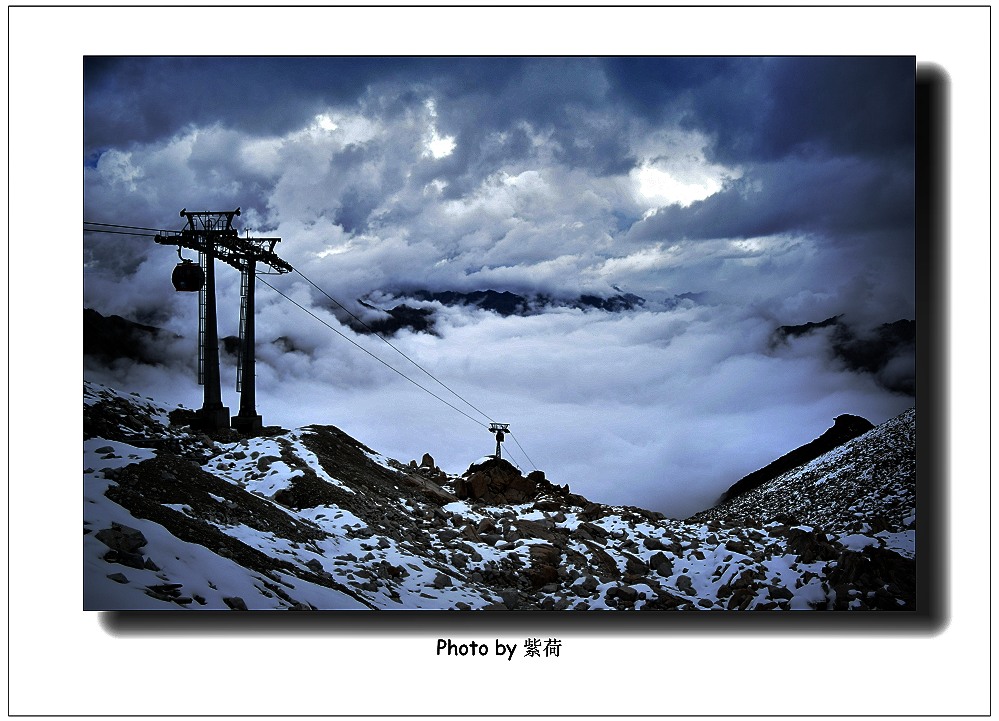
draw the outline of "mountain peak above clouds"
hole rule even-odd
[[[434,291],[418,289],[407,291],[396,291],[389,294],[393,300],[376,304],[368,298],[360,298],[357,302],[363,307],[380,313],[380,317],[361,323],[346,321],[357,332],[377,333],[390,336],[403,329],[415,332],[435,333],[436,305],[448,307],[464,307],[479,311],[491,312],[503,317],[533,315],[557,308],[574,308],[582,310],[597,310],[616,313],[640,309],[647,303],[645,299],[630,293],[622,293],[606,296],[583,294],[570,298],[559,298],[543,293],[521,294],[506,290],[500,291],[491,289],[471,291]]]
[[[486,456],[458,476],[437,467],[430,452],[408,464],[387,458],[331,425],[272,430],[264,437],[208,437],[183,425],[182,414],[155,401],[93,383],[84,383],[84,606],[90,610],[149,609],[421,609],[425,610],[522,609],[574,610],[913,609],[914,599],[913,411],[897,418],[722,506],[684,521],[636,507],[606,505],[575,494],[536,471],[525,473],[506,461]]]
[[[891,392],[911,396],[915,396],[915,344],[916,324],[914,320],[902,319],[865,329],[853,326],[842,313],[817,322],[779,326],[772,334],[770,343],[772,348],[789,343],[792,339],[824,332],[829,355],[848,370],[872,375],[878,384]]]

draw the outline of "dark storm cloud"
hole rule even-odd
[[[811,144],[818,138],[831,154],[881,156],[898,153],[910,158],[914,141],[915,57],[901,58],[813,58],[777,63],[773,76],[773,99],[765,127],[771,128],[758,145],[774,157]]]
[[[84,82],[86,115],[84,147],[86,157],[101,148],[153,141],[176,134],[191,125],[211,125],[219,122],[252,133],[282,133],[297,127],[327,104],[354,101],[374,78],[407,66],[404,61],[387,58],[355,59],[232,57],[207,58],[87,57],[84,62]]]
[[[654,58],[631,57],[602,60],[614,97],[651,122],[682,121],[685,127],[706,131],[712,138],[711,157],[722,162],[767,162],[802,152],[836,155],[878,155],[911,152],[914,135],[914,57]]]
[[[486,97],[501,91],[509,78],[523,62],[518,59],[477,59],[378,57],[88,57],[84,59],[84,152],[86,158],[103,148],[152,141],[175,134],[192,125],[210,125],[218,123],[254,134],[281,134],[298,127],[326,106],[355,103],[374,85],[390,83],[410,88],[408,98],[405,92],[394,97],[395,108],[403,108],[417,94],[414,85],[434,86],[447,99],[477,92]],[[381,111],[392,112],[391,104],[384,104]]]
[[[786,233],[820,234],[826,242],[839,243],[887,230],[897,231],[908,240],[900,252],[912,253],[914,175],[912,165],[879,163],[851,157],[805,159],[797,157],[780,162],[756,165],[737,180],[731,181],[725,190],[685,207],[674,205],[661,209],[653,216],[634,225],[629,236],[636,240],[667,239],[745,238]]]

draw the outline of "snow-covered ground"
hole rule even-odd
[[[695,519],[679,521],[636,508],[606,506],[548,490],[527,503],[491,505],[454,497],[455,480],[436,469],[409,467],[370,451],[333,428],[306,427],[257,438],[210,438],[170,424],[168,407],[88,382],[85,391],[84,489],[84,609],[423,609],[677,610],[911,608],[914,579],[905,577],[915,555],[914,410],[757,489]]]

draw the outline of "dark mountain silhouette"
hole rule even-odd
[[[375,333],[385,336],[391,336],[404,329],[435,334],[435,324],[432,310],[427,308],[414,308],[404,303],[383,311],[387,316],[362,323],[353,318],[347,318],[346,323],[357,333]],[[360,304],[371,309],[377,309],[369,303],[359,299]]]
[[[910,363],[896,370],[892,366],[897,360],[915,356],[915,321],[903,319],[879,325],[868,331],[858,331],[846,322],[843,315],[837,315],[818,322],[779,326],[772,335],[771,345],[775,347],[791,338],[807,335],[828,328],[828,346],[831,355],[851,371],[873,375],[880,385],[890,391],[911,396],[915,395],[914,365]]]
[[[155,350],[155,343],[163,331],[156,327],[137,323],[116,315],[104,316],[95,310],[85,308],[83,314],[83,348],[84,356],[92,356],[107,362],[123,358],[147,364],[155,364],[159,360]]]
[[[504,317],[516,315],[525,316],[543,312],[548,308],[569,307],[587,310],[594,309],[610,312],[623,312],[642,307],[646,301],[637,295],[626,293],[603,297],[586,293],[572,299],[558,299],[546,294],[521,295],[509,291],[483,290],[464,292],[447,290],[437,291],[420,289],[412,291],[397,292],[396,297],[404,301],[392,307],[378,308],[365,300],[358,299],[359,303],[368,308],[379,310],[386,315],[373,321],[367,320],[362,324],[348,317],[344,322],[360,333],[376,333],[390,336],[404,329],[416,332],[435,333],[435,312],[433,308],[414,307],[406,303],[405,299],[423,302],[437,302],[445,306],[465,306],[496,313]]]
[[[416,290],[409,294],[414,299],[424,301],[436,301],[448,306],[461,305],[475,306],[483,310],[492,311],[504,316],[528,314],[531,310],[531,305],[527,297],[507,291],[488,290],[468,292],[446,291],[434,292],[426,290]]]
[[[605,297],[589,294],[582,294],[576,298],[560,299],[544,294],[521,295],[506,291],[485,290],[469,292],[417,290],[406,294],[415,299],[425,301],[437,301],[444,305],[465,305],[495,312],[503,316],[524,315],[540,311],[547,307],[574,307],[584,309],[593,308],[613,312],[620,312],[642,307],[646,300],[629,292]]]

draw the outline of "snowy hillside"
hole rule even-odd
[[[481,458],[459,478],[437,469],[430,454],[408,464],[385,458],[332,426],[309,426],[245,440],[234,434],[211,439],[184,426],[187,413],[97,384],[84,383],[84,608],[88,610],[155,609],[381,609],[720,610],[869,609],[914,610],[914,410],[724,505],[681,522],[640,508],[606,506],[582,497],[537,472],[525,476],[507,462]]]

